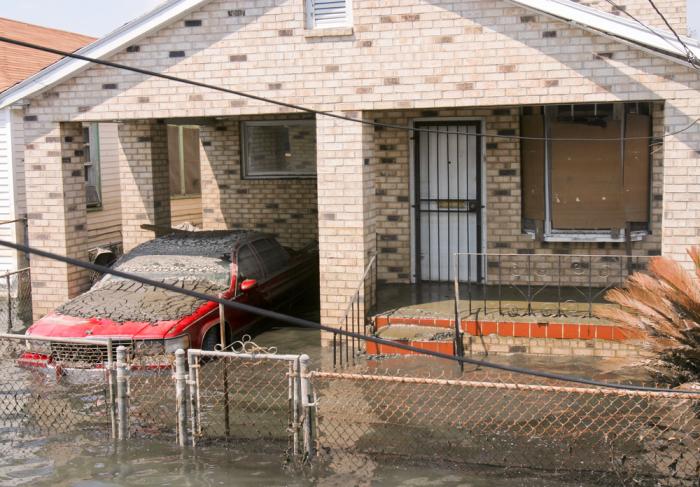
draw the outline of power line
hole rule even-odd
[[[695,119],[688,125],[676,131],[666,133],[660,136],[619,137],[615,138],[548,138],[501,134],[490,132],[473,133],[456,131],[429,129],[374,121],[351,117],[331,112],[322,111],[295,104],[274,99],[184,78],[85,56],[11,38],[0,36],[0,41],[19,46],[42,51],[87,62],[159,78],[234,95],[259,101],[319,116],[324,116],[351,122],[388,129],[404,130],[412,132],[441,134],[446,135],[456,135],[514,140],[539,141],[601,142],[618,142],[626,140],[647,140],[667,138],[684,132],[690,129],[698,123],[700,119]]]
[[[294,325],[324,331],[354,339],[367,341],[437,358],[459,363],[485,367],[514,373],[518,374],[612,389],[651,392],[700,395],[699,391],[681,391],[670,389],[608,383],[577,377],[533,370],[464,357],[459,357],[424,349],[374,336],[348,331],[254,306],[209,295],[181,287],[103,266],[8,241],[0,240],[0,246],[10,248],[27,254],[31,254],[100,273],[111,275],[157,288],[192,297],[204,301],[214,302],[225,307]]]
[[[698,59],[689,47],[682,39],[681,37],[667,19],[654,2],[653,0],[648,0],[649,3],[670,30],[674,35],[679,43],[685,48],[688,57],[688,61],[694,66],[692,67],[698,68],[697,63]]]

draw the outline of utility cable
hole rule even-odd
[[[11,38],[0,36],[1,42],[50,53],[87,62],[159,78],[175,82],[226,93],[307,113],[387,129],[403,130],[413,132],[493,138],[512,140],[545,141],[596,142],[619,142],[625,140],[655,140],[670,137],[687,131],[698,123],[700,119],[695,119],[687,126],[675,131],[666,133],[660,136],[617,137],[613,138],[554,138],[531,137],[484,132],[465,132],[419,128],[397,124],[386,123],[347,116],[332,112],[322,111],[299,105],[206,83],[157,72],[81,55]]]
[[[698,68],[698,59],[688,45],[683,41],[681,37],[674,28],[657,6],[653,0],[648,0],[649,3],[672,33],[673,33],[677,40],[685,49],[688,57],[688,61],[694,66],[692,67]]]
[[[85,269],[126,279],[157,288],[192,297],[204,301],[214,302],[228,308],[244,312],[294,325],[323,331],[353,339],[362,340],[392,347],[419,354],[462,364],[467,364],[509,372],[517,374],[611,389],[632,391],[695,395],[700,396],[700,391],[681,391],[671,389],[608,383],[577,377],[533,370],[464,357],[458,357],[434,351],[424,349],[374,336],[343,330],[304,319],[290,316],[277,312],[206,294],[125,272],[28,246],[0,240],[0,245],[27,254],[35,255]]]

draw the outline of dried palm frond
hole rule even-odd
[[[610,320],[615,324],[623,328],[641,331],[645,347],[653,353],[653,358],[648,361],[647,365],[654,378],[672,385],[677,385],[689,382],[700,382],[700,247],[693,247],[687,251],[695,267],[695,273],[688,272],[677,262],[665,257],[656,257],[651,260],[647,273],[638,272],[629,277],[624,288],[611,290],[605,296],[608,301],[617,304],[620,308],[608,307],[599,310],[599,315]]]

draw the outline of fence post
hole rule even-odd
[[[128,438],[129,429],[128,426],[128,365],[126,359],[126,347],[120,345],[117,349],[117,369],[116,373],[117,389],[117,411],[119,427],[118,436],[119,440],[124,440]]]
[[[177,427],[178,441],[179,447],[185,447],[187,443],[187,425],[186,386],[187,378],[185,362],[185,351],[179,348],[175,353],[175,372],[176,394]]]
[[[113,353],[113,349],[112,338],[107,338],[107,375],[109,394],[109,408],[111,427],[111,433],[112,439],[116,439],[118,435],[117,431],[116,402],[116,395],[115,391],[116,379],[116,371]]]
[[[311,402],[312,389],[308,374],[310,358],[308,355],[304,354],[299,357],[299,373],[303,415],[302,419],[303,425],[303,438],[304,452],[307,460],[309,461],[314,457],[313,428],[312,430],[313,408],[316,406],[315,402]]]
[[[8,326],[7,331],[9,334],[12,330],[13,325],[12,320],[12,303],[11,282],[10,275],[8,274],[4,277],[6,277],[7,292],[8,304]]]
[[[199,427],[199,423],[198,382],[197,378],[198,368],[199,367],[196,356],[192,352],[192,350],[188,350],[189,382],[189,392],[190,410],[192,430],[192,447],[196,446],[196,440],[197,436],[200,432]]]

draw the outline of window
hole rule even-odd
[[[316,177],[316,129],[314,120],[287,120],[285,121],[245,122],[242,126],[243,138],[243,174],[245,178],[279,178]]]
[[[284,248],[275,241],[270,239],[255,241],[253,245],[261,261],[267,272],[268,277],[275,275],[286,269],[289,263],[289,254]]]
[[[168,152],[169,158],[170,192],[171,196],[192,196],[201,194],[200,156],[199,151],[199,127],[168,125]]]
[[[83,126],[84,156],[84,170],[86,193],[86,204],[88,208],[100,208],[102,203],[101,194],[100,156],[99,143],[99,125],[96,123],[91,123]]]
[[[307,4],[307,25],[309,29],[318,28],[346,27],[351,25],[351,0],[306,0]]]
[[[627,231],[638,236],[648,231],[650,206],[650,157],[651,107],[646,103],[550,106],[525,109],[521,117],[521,135],[530,139],[521,141],[522,199],[523,227],[525,231],[542,235],[549,240],[573,240],[597,235],[599,240],[623,241]]]
[[[257,259],[250,246],[246,245],[239,249],[238,256],[238,270],[239,284],[245,279],[254,279],[259,280],[262,276],[262,270],[261,270]]]

